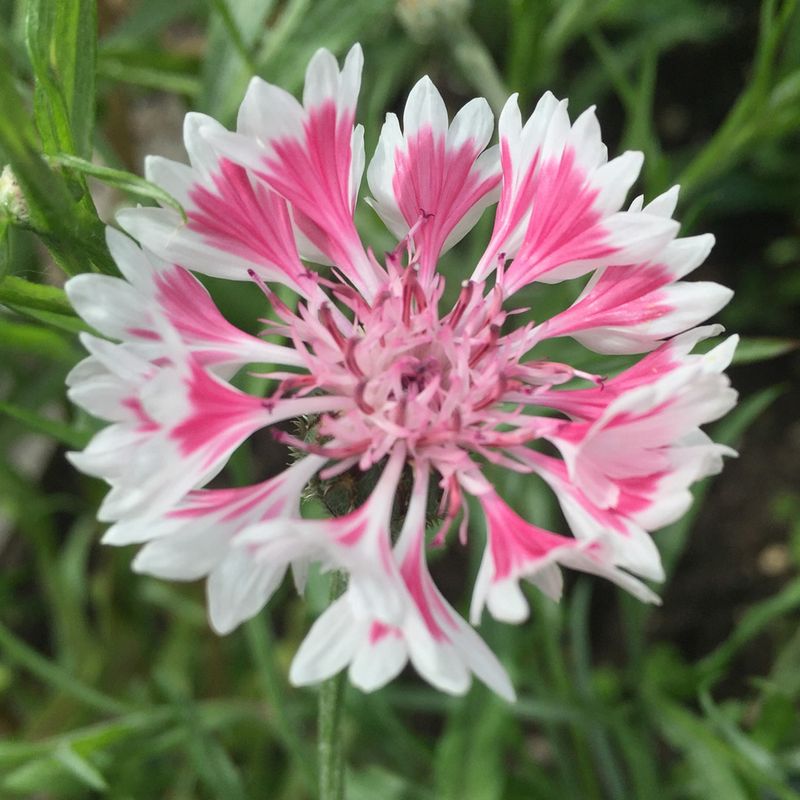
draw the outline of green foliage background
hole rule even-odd
[[[257,618],[222,640],[208,631],[201,587],[166,584],[129,573],[130,551],[98,547],[100,528],[93,515],[104,487],[69,470],[62,450],[83,446],[96,424],[64,403],[63,376],[81,356],[75,334],[83,328],[59,287],[65,276],[89,270],[114,274],[92,192],[111,185],[129,202],[169,201],[142,179],[130,140],[131,107],[168,98],[231,123],[250,74],[299,91],[307,58],[322,45],[342,55],[355,40],[363,43],[367,62],[359,114],[371,151],[385,111],[399,109],[413,80],[429,71],[453,110],[471,96],[484,94],[497,111],[512,90],[527,112],[545,87],[570,98],[573,115],[595,102],[612,154],[631,147],[647,154],[641,188],[650,197],[679,181],[684,232],[713,230],[721,242],[705,273],[740,290],[723,320],[746,336],[738,357],[747,391],[739,408],[715,428],[715,438],[737,445],[750,425],[786,411],[775,398],[797,396],[791,385],[800,282],[800,19],[796,1],[610,0],[431,0],[101,0],[0,0],[0,165],[9,163],[25,201],[8,182],[0,193],[0,677],[0,796],[6,798],[198,798],[296,800],[315,797],[314,691],[289,688],[287,667],[313,615],[324,605],[324,579],[313,581],[307,603],[283,593]],[[568,800],[694,798],[786,800],[800,798],[799,494],[791,488],[772,498],[753,498],[784,534],[788,564],[766,595],[740,609],[736,625],[717,632],[698,655],[659,634],[657,613],[586,579],[573,580],[560,607],[532,595],[532,621],[516,629],[484,622],[482,632],[510,669],[521,699],[510,707],[478,685],[463,699],[440,695],[409,673],[374,696],[348,692],[345,727],[350,800]],[[708,486],[701,484],[693,513],[657,536],[670,573],[692,567],[683,556]],[[544,493],[515,477],[499,479],[519,510],[546,522],[556,514]],[[463,603],[478,551],[436,565]],[[255,319],[259,297],[214,284],[221,303],[238,322]],[[481,229],[444,266],[454,276],[479,252]],[[359,209],[360,222],[377,249],[389,243],[368,209]],[[548,299],[534,297],[538,315],[563,301],[556,290]],[[713,559],[706,563],[709,584],[731,565]],[[693,534],[727,537],[724,519]],[[246,453],[234,466],[245,478],[256,456]],[[755,673],[744,656],[755,648],[764,655]]]

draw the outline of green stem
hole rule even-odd
[[[342,744],[341,729],[343,702],[346,685],[346,671],[340,673],[322,683],[319,696],[318,723],[319,800],[345,800],[344,764],[344,753]],[[331,602],[339,597],[345,590],[347,579],[342,572],[333,572],[330,593]]]

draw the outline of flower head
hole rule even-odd
[[[356,45],[340,68],[329,51],[319,51],[309,64],[302,103],[279,88],[253,78],[232,132],[200,113],[186,115],[188,165],[150,157],[146,174],[184,204],[186,221],[170,208],[136,208],[119,213],[119,222],[143,247],[111,229],[107,241],[124,278],[83,275],[69,281],[67,291],[78,312],[107,339],[84,336],[90,355],[68,376],[70,398],[109,423],[73,461],[78,468],[105,479],[111,487],[98,515],[112,524],[103,540],[112,544],[144,543],[133,568],[172,580],[207,578],[211,625],[225,633],[260,610],[291,567],[300,590],[310,563],[349,573],[348,591],[317,620],[291,667],[296,684],[318,681],[349,665],[351,680],[367,691],[385,684],[410,661],[427,680],[447,692],[465,692],[473,673],[506,698],[514,693],[500,662],[438,591],[425,563],[428,547],[444,545],[456,521],[465,540],[469,497],[486,518],[486,545],[472,600],[472,621],[478,623],[483,609],[502,620],[519,621],[529,614],[521,578],[557,598],[561,587],[560,565],[607,577],[646,601],[658,600],[642,580],[664,577],[650,534],[687,510],[691,482],[719,470],[727,449],[711,442],[699,426],[723,415],[736,401],[724,373],[735,345],[734,337],[703,356],[691,354],[694,344],[720,330],[693,327],[721,309],[731,292],[715,284],[681,280],[706,257],[714,239],[708,235],[679,239],[672,215],[678,191],[622,208],[643,160],[633,152],[608,161],[592,108],[571,123],[564,102],[546,93],[524,125],[514,96],[499,119],[499,145],[487,148],[495,125],[486,101],[474,99],[449,120],[444,102],[426,77],[410,93],[401,122],[389,113],[367,173],[372,205],[399,243],[380,259],[361,243],[353,218],[365,163],[362,129],[354,123],[363,56]],[[301,454],[283,473],[251,487],[204,488],[248,437],[265,427]],[[487,464],[538,476],[554,491],[573,535],[543,530],[513,511],[486,475]],[[258,284],[271,315],[259,337],[228,323],[192,272]],[[300,498],[311,481],[330,483],[346,475],[372,487],[365,500],[331,520],[303,519]],[[599,354],[647,354],[608,380],[546,358],[548,340],[566,335]],[[591,276],[571,305],[548,320],[527,321],[514,306],[514,295],[525,287]],[[495,202],[494,226],[484,254],[451,291],[436,266]],[[272,391],[248,394],[229,382],[238,371],[253,364]],[[302,418],[303,432],[273,425]],[[434,542],[425,536],[435,516]]]

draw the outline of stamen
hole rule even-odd
[[[278,297],[276,293],[271,290],[260,276],[252,269],[248,269],[247,272],[249,276],[262,292],[270,303],[277,314],[283,317],[294,317],[294,312]]]
[[[330,305],[327,303],[323,303],[318,312],[319,321],[330,334],[338,345],[343,351],[346,345],[346,340],[342,333],[334,321]]]
[[[478,348],[471,356],[468,363],[469,367],[474,367],[484,354],[496,345],[499,338],[500,330],[500,326],[493,324],[489,327],[490,334],[489,339],[481,345]]]
[[[364,395],[368,381],[362,380],[357,383],[354,392],[354,396],[353,398],[360,410],[366,414],[373,414],[376,409],[366,402]]]
[[[360,378],[364,378],[364,373],[357,361],[355,350],[360,341],[357,337],[351,337],[345,341],[345,347],[343,352],[345,364],[353,374]]]

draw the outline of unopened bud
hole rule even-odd
[[[28,205],[17,180],[10,166],[6,165],[0,174],[0,212],[11,218],[14,223],[28,223],[30,218]]]

